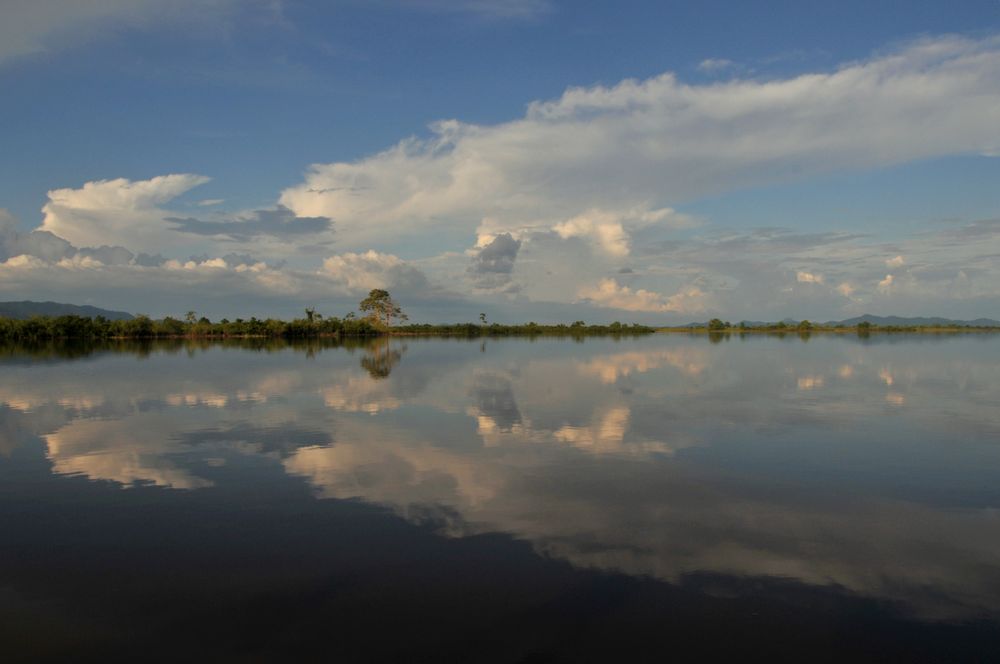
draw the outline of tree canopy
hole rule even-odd
[[[367,297],[359,303],[359,309],[367,314],[376,321],[387,327],[391,327],[393,319],[403,321],[408,320],[408,316],[403,312],[401,306],[393,300],[388,291],[383,289],[372,289]]]

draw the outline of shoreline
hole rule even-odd
[[[868,335],[873,334],[895,334],[906,333],[937,334],[972,333],[1000,333],[1000,327],[985,327],[963,326],[946,327],[936,326],[915,326],[911,327],[895,326],[861,328],[855,327],[816,327],[801,329],[796,327],[776,328],[742,328],[710,329],[706,327],[680,328],[671,327],[657,328],[656,333],[677,334],[681,333],[696,335],[730,335],[759,334],[782,335],[843,334]]]

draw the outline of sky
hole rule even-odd
[[[496,0],[0,0],[0,299],[72,302],[153,315],[296,316],[309,306],[328,316],[344,316],[372,288],[388,288],[415,322],[492,321],[681,323],[708,320],[840,319],[862,314],[1000,317],[1000,1],[733,2]]]

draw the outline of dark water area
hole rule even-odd
[[[382,339],[358,344],[254,342],[12,346],[0,349],[0,641],[3,661],[129,660],[492,662],[662,661],[729,657],[819,661],[999,661],[1000,648],[1000,337],[992,335],[907,335],[717,338],[655,335],[628,339]]]

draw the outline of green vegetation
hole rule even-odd
[[[82,339],[144,339],[190,337],[222,338],[239,337],[287,338],[329,336],[372,336],[381,331],[366,319],[306,318],[289,321],[251,318],[213,322],[204,317],[193,320],[191,315],[182,320],[171,317],[155,320],[141,315],[129,320],[111,321],[99,316],[94,318],[70,315],[55,317],[36,317],[26,320],[0,318],[0,340]]]
[[[707,333],[712,341],[719,341],[734,333],[796,334],[804,338],[813,333],[852,333],[863,336],[879,333],[908,332],[932,333],[1000,331],[1000,327],[989,325],[876,325],[866,320],[855,324],[817,324],[805,319],[799,322],[749,323],[743,320],[737,326],[716,317],[702,325],[661,328],[615,322],[608,325],[589,325],[579,320],[569,324],[539,324],[535,322],[515,325],[489,323],[485,313],[480,313],[478,323],[392,325],[408,319],[400,306],[385,289],[373,289],[358,305],[363,317],[350,312],[342,318],[325,317],[313,308],[305,308],[305,317],[288,321],[258,318],[212,321],[189,310],[182,318],[166,317],[158,320],[142,315],[129,319],[111,320],[100,315],[92,317],[78,315],[36,316],[25,320],[0,317],[0,341],[31,342],[66,339],[85,340],[129,339],[134,340],[169,339],[250,339],[363,338],[387,335],[477,337],[525,336],[568,336],[576,338],[593,335],[642,335],[657,332]]]
[[[865,336],[877,333],[943,333],[966,332],[1000,332],[1000,327],[988,325],[946,325],[942,324],[924,325],[877,325],[867,321],[863,321],[855,325],[835,324],[819,324],[806,320],[795,322],[780,321],[771,323],[753,324],[741,322],[736,326],[716,318],[701,326],[670,327],[658,328],[662,332],[707,333],[711,336],[726,335],[734,332],[740,334],[758,333],[783,335],[792,333],[807,337],[810,333],[847,333]]]
[[[587,325],[580,320],[570,325],[562,324],[546,325],[533,322],[517,325],[470,323],[444,324],[419,324],[398,326],[388,329],[381,322],[352,316],[326,318],[313,312],[311,316],[290,321],[250,318],[213,322],[204,317],[191,321],[168,317],[157,320],[141,315],[129,320],[110,321],[101,317],[91,318],[72,315],[55,317],[36,317],[26,320],[0,318],[0,340],[31,341],[54,339],[94,339],[253,338],[368,337],[388,334],[477,337],[484,336],[544,336],[634,335],[654,333],[654,328],[635,324]]]
[[[359,303],[359,309],[363,312],[367,312],[370,319],[376,324],[380,324],[387,329],[391,327],[394,318],[404,321],[409,317],[404,313],[398,303],[393,300],[388,291],[381,289],[372,289],[367,297]]]
[[[516,325],[467,323],[463,324],[418,324],[394,327],[393,334],[412,335],[447,336],[479,337],[484,336],[498,337],[503,336],[568,336],[577,337],[599,335],[642,335],[656,332],[656,328],[634,324],[630,325],[617,322],[607,325],[587,325],[582,321],[577,321],[570,325],[562,324],[539,324],[535,322]]]
[[[392,322],[408,320],[401,308],[384,289],[373,289],[359,305],[359,309],[368,315],[359,319],[352,311],[343,318],[325,317],[312,308],[305,309],[305,317],[287,321],[258,318],[212,321],[189,310],[182,318],[166,317],[157,321],[143,315],[127,320],[110,320],[101,316],[93,317],[70,315],[51,317],[39,316],[24,320],[0,318],[0,340],[30,342],[54,339],[75,339],[86,340],[199,338],[210,339],[247,338],[286,339],[328,337],[370,337],[389,334],[477,337],[484,336],[531,336],[548,335],[581,337],[587,335],[632,335],[653,333],[653,328],[616,322],[609,325],[586,325],[582,320],[570,324],[542,325],[532,322],[522,325],[487,324],[485,312],[479,315],[479,322],[444,325],[408,325],[392,327]]]

